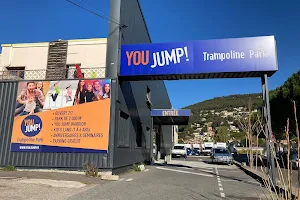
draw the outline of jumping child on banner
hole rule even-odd
[[[22,102],[20,95],[17,100],[20,104],[26,105],[25,106],[24,110],[18,115],[21,116],[31,114],[33,114],[36,107],[36,104],[34,100],[34,96],[33,95],[29,95],[31,96],[28,96],[27,100],[23,101]]]
[[[66,103],[69,103],[67,102],[72,101],[72,94],[71,85],[66,88],[67,91],[65,95],[66,99]]]

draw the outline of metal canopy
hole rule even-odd
[[[154,109],[151,111],[151,115],[153,120],[153,124],[156,125],[188,125],[189,118],[191,114],[191,111],[187,109]]]
[[[262,77],[265,73],[269,77],[271,77],[275,72],[276,71],[272,71],[268,72],[233,72],[213,73],[191,74],[183,74],[163,75],[155,75],[149,76],[145,75],[135,76],[120,76],[119,79],[122,80],[138,81],[143,80],[177,80],[196,79],[206,79],[225,78],[249,78]]]

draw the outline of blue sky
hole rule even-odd
[[[249,1],[231,0],[188,0],[184,1],[164,0],[140,0],[151,37],[153,42],[166,42],[241,37],[275,35],[277,43],[279,71],[269,79],[269,89],[274,89],[282,84],[291,74],[296,72],[300,67],[300,0],[291,0],[287,4],[279,0],[267,1],[253,0]],[[84,38],[107,37],[108,21],[78,8],[64,0],[12,0],[8,1],[0,0],[0,11],[1,15],[0,26],[0,44],[8,43],[48,41],[58,39],[75,39]],[[233,94],[261,92],[260,78],[249,78],[247,79],[219,79],[197,80],[165,81],[173,107],[178,108],[215,97]],[[77,0],[86,6],[93,5],[93,9],[98,13],[109,12],[109,0]]]

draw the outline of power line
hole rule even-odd
[[[111,16],[106,12],[105,11],[98,8],[96,9],[100,11],[101,14],[101,12],[105,15],[111,19],[112,19],[116,22],[119,23],[119,21],[115,18],[114,18]],[[93,1],[87,0],[83,0],[83,2],[84,2],[89,5],[90,5],[90,9],[91,8],[97,7],[91,2]]]
[[[119,23],[115,21],[111,20],[107,17],[95,12],[80,5],[72,1],[68,0],[65,0],[68,2],[78,7],[91,13],[99,17],[107,20],[116,24],[120,26],[120,23]]]

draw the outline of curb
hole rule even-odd
[[[103,180],[118,181],[119,179],[119,175],[112,175],[107,174],[103,175],[100,175],[101,179],[102,180]]]
[[[234,160],[233,163],[236,165],[247,174],[264,185],[264,181],[268,181],[268,179],[264,178],[266,177],[263,177],[262,173],[252,169],[249,167],[245,165],[244,165],[241,163]],[[281,192],[282,193],[288,192],[289,191],[285,191],[287,190],[281,187],[276,184],[275,186],[274,186],[276,190]],[[296,199],[297,197],[296,195],[292,193],[292,199]],[[273,191],[273,188],[272,189]]]

